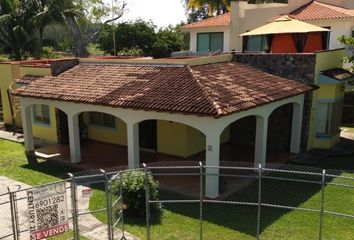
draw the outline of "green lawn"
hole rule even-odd
[[[205,204],[204,213],[204,239],[240,239],[245,240],[254,238],[256,232],[255,221],[257,212],[255,207],[248,207]],[[0,174],[31,185],[35,185],[53,181],[67,177],[66,173],[73,170],[72,169],[51,163],[43,162],[33,166],[27,164],[22,145],[0,139]],[[285,239],[290,240],[317,239],[319,218],[318,214],[299,211],[282,210],[263,207],[262,212],[261,239]],[[198,239],[199,229],[199,205],[187,204],[169,204],[164,206],[164,210],[162,216],[158,218],[152,217],[152,239],[166,240],[181,239]],[[319,187],[315,185],[299,183],[282,182],[271,180],[264,180],[263,200],[287,205],[314,208],[319,208]],[[328,210],[354,214],[354,188],[351,192],[334,186],[327,186],[325,194],[325,208]],[[353,239],[354,233],[354,220],[326,215],[324,219],[324,239],[337,240]],[[354,156],[337,158],[329,158],[322,162],[318,167],[345,169],[341,175],[354,176],[349,170],[354,171]],[[138,218],[126,217],[125,222],[126,231],[145,239],[145,217]],[[230,200],[246,201],[255,200],[257,192],[255,185],[251,185],[240,192],[231,196]],[[105,206],[105,197],[101,186],[96,186],[90,204],[90,210],[98,209]],[[161,198],[168,197],[179,197],[177,193],[162,191]],[[105,221],[106,217],[104,212],[96,215],[100,220]],[[63,240],[71,237],[63,235],[55,240]]]
[[[40,161],[40,163],[34,166],[28,165],[24,152],[24,148],[23,145],[0,139],[0,175],[8,177],[21,182],[25,183],[29,185],[37,185],[50,182],[59,180],[62,178],[67,178],[67,172],[73,171],[72,169],[43,161]],[[72,231],[67,232],[67,233],[50,238],[48,239],[55,240],[67,240],[72,239],[73,234]],[[89,240],[84,237],[80,237],[80,239]]]

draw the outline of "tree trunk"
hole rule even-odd
[[[86,43],[84,40],[80,30],[74,17],[72,16],[68,16],[67,19],[69,23],[73,37],[74,42],[76,51],[76,56],[79,57],[85,58],[86,57],[89,55],[86,49]]]

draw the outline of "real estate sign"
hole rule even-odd
[[[46,238],[60,234],[65,232],[69,230],[67,208],[66,186],[64,182],[62,182],[39,187],[31,189],[27,191],[28,212],[30,228],[30,240],[38,240]]]

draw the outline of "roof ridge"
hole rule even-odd
[[[350,14],[352,13],[348,13],[348,11],[353,11],[354,13],[354,10],[353,9],[349,9],[341,6],[332,5],[334,4],[322,3],[317,1],[313,1],[313,3],[315,3],[331,9],[332,10],[348,15],[350,16],[354,16]]]
[[[211,106],[215,111],[215,115],[218,116],[225,114],[222,108],[212,96],[209,92],[200,81],[199,78],[199,76],[195,73],[191,67],[192,66],[186,66],[189,71],[191,74],[193,79],[197,84],[204,95],[211,105]]]

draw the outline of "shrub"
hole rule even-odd
[[[143,56],[144,53],[143,50],[137,47],[133,48],[130,48],[132,49],[125,48],[122,50],[118,52],[118,56]]]
[[[113,181],[112,186],[112,191],[114,195],[119,195],[120,187],[122,183],[123,204],[125,205],[126,211],[128,213],[138,216],[144,215],[145,211],[145,196],[145,173],[142,171],[132,171],[123,173],[121,177],[122,179],[118,178]],[[150,174],[148,178],[149,186],[150,200],[158,200],[158,182],[154,180]],[[160,212],[161,208],[161,204],[150,204],[150,208],[151,212]]]
[[[54,51],[53,47],[51,47],[45,46],[47,47],[43,47],[42,50],[42,57],[46,59],[50,59],[57,58],[57,56],[54,52]]]

